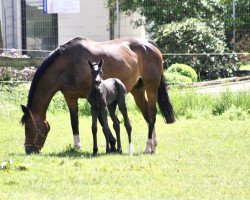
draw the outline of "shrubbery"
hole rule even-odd
[[[197,74],[193,68],[187,65],[183,64],[176,63],[176,64],[171,65],[166,71],[166,72],[171,73],[176,73],[186,77],[188,77],[193,81],[191,82],[196,82],[197,80]]]
[[[201,20],[192,18],[181,21],[160,26],[153,34],[152,36],[156,41],[158,46],[161,48],[162,52],[169,53],[193,53],[194,55],[175,55],[164,56],[165,62],[165,67],[169,66],[175,63],[184,63],[188,65],[193,67],[198,73],[201,77],[201,79],[215,79],[221,77],[228,77],[236,67],[235,63],[236,59],[236,56],[220,55],[220,53],[227,52],[229,51],[225,42],[224,29],[223,23],[213,21],[213,26]],[[208,54],[200,55],[196,55],[194,53],[204,53],[208,53]],[[216,53],[219,55],[209,55],[210,53]]]
[[[164,70],[164,74],[167,84],[170,85],[182,84],[184,85],[192,83],[192,79],[188,77],[181,75],[177,73],[172,73],[165,71]]]

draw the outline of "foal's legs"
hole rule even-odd
[[[76,149],[80,149],[81,145],[79,134],[79,129],[78,112],[78,99],[76,98],[69,98],[65,96],[65,99],[67,103],[69,109],[71,121],[72,131],[73,131],[74,143],[74,148]]]
[[[122,95],[121,94],[118,102],[119,109],[121,112],[123,116],[124,120],[124,124],[128,135],[129,145],[129,155],[133,155],[133,147],[131,137],[132,128],[130,122],[127,112],[127,109],[125,99],[125,94]]]
[[[111,151],[109,144],[109,135],[111,135],[112,134],[109,128],[107,118],[107,108],[105,107],[101,107],[99,113],[102,123],[101,126],[102,124],[103,131],[105,136],[106,142],[106,153],[110,153]]]
[[[91,107],[92,123],[92,127],[93,143],[93,154],[94,156],[97,155],[98,150],[97,141],[97,121],[98,113],[96,108]]]
[[[117,152],[115,145],[116,145],[116,140],[112,134],[112,132],[110,132],[109,136],[109,140],[111,148],[111,152]],[[102,127],[104,126],[103,123],[104,125],[102,118],[100,114],[98,115],[98,119]]]
[[[121,143],[120,136],[120,122],[115,113],[116,109],[117,103],[115,100],[113,103],[108,106],[108,111],[109,109],[110,116],[113,122],[113,127],[115,131],[117,139],[117,151],[120,153],[122,153]]]

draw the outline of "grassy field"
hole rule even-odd
[[[132,138],[136,154],[132,157],[128,155],[128,145],[126,132],[123,125],[121,131],[123,151],[123,155],[106,155],[104,137],[99,128],[98,134],[99,154],[96,158],[91,156],[92,150],[91,118],[86,116],[80,116],[80,134],[82,142],[82,151],[74,151],[71,147],[73,140],[68,112],[49,112],[47,117],[51,126],[51,130],[41,154],[26,156],[23,149],[24,138],[24,130],[19,121],[22,114],[17,104],[6,101],[2,95],[0,99],[0,165],[4,166],[0,173],[0,199],[250,199],[250,119],[248,114],[238,118],[230,118],[230,112],[226,115],[213,116],[207,115],[201,115],[201,117],[193,113],[180,117],[176,124],[166,125],[160,115],[157,116],[156,128],[159,139],[159,144],[156,155],[147,155],[143,154],[147,137],[147,127],[142,117],[136,112],[128,112],[132,123],[133,131]],[[235,108],[237,114],[240,110]]]

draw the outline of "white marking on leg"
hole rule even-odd
[[[129,155],[132,156],[133,156],[134,151],[133,144],[131,142],[129,145]]]
[[[152,135],[152,137],[155,147],[158,145],[158,140],[155,129],[154,128]]]
[[[152,138],[153,142],[152,149],[151,153],[155,153],[156,152],[156,148],[158,144],[158,140],[155,129],[154,129],[152,134]]]
[[[145,151],[143,152],[147,153],[151,153],[152,151],[152,146],[153,142],[152,139],[148,139],[146,145]]]
[[[73,135],[74,139],[74,148],[76,149],[80,149],[81,148],[81,144],[79,135]]]

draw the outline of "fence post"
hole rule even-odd
[[[236,37],[235,39],[236,36],[235,33],[236,35],[235,30],[235,0],[232,0],[232,9],[233,13],[232,11],[233,25],[233,50],[235,53],[236,43],[235,45],[236,41]]]
[[[116,7],[117,21],[117,37],[120,38],[120,13],[119,4],[119,0],[116,0]]]

